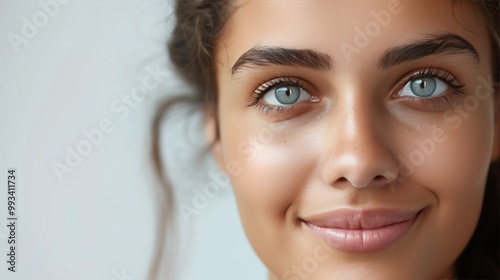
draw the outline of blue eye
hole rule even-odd
[[[286,105],[295,103],[299,98],[300,96],[300,88],[297,86],[282,86],[284,87],[279,87],[274,90],[274,94],[276,99],[279,102]]]
[[[423,98],[435,97],[444,94],[448,88],[448,85],[439,79],[435,77],[425,77],[421,78],[417,78],[410,81],[406,84],[400,92],[399,96],[407,96]]]
[[[300,101],[305,101],[311,99],[311,95],[304,90],[298,85],[286,85],[284,86],[279,86],[269,91],[264,95],[263,100],[266,103],[270,105],[275,106],[292,105]]]
[[[412,92],[416,95],[420,97],[428,97],[433,95],[437,87],[437,84],[435,78],[420,78],[422,79],[417,79],[410,82],[410,87]]]

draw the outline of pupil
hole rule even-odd
[[[410,85],[412,93],[419,97],[429,97],[433,95],[437,87],[437,84],[434,78],[422,78],[414,80],[413,80]]]
[[[286,86],[280,87],[275,90],[275,96],[278,101],[282,104],[286,104],[287,105],[295,103],[299,98],[300,96],[300,88],[292,85],[293,86]]]

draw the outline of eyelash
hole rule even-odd
[[[446,71],[438,68],[423,68],[406,79],[406,83],[412,80],[420,78],[431,77],[438,78],[444,82],[449,86],[454,89],[459,89],[465,86],[464,84],[459,84],[458,81],[453,75]]]
[[[285,110],[289,110],[298,105],[282,106],[273,106],[261,103],[260,104],[260,100],[273,88],[277,86],[291,86],[289,85],[297,86],[304,89],[304,82],[300,78],[289,76],[270,77],[266,82],[259,84],[257,88],[253,91],[252,96],[252,100],[248,107],[256,107],[262,111],[266,115],[274,111],[277,114],[283,113]]]
[[[421,78],[435,78],[440,79],[452,90],[448,92],[436,97],[428,98],[406,97],[404,98],[412,102],[415,102],[419,105],[426,108],[430,107],[430,108],[444,105],[448,105],[453,102],[455,97],[463,95],[464,93],[461,89],[466,85],[459,83],[457,79],[450,73],[444,70],[437,68],[424,68],[406,78],[403,84],[403,86],[413,80]],[[398,90],[402,90],[401,86]]]
[[[403,86],[413,80],[421,78],[435,78],[439,79],[452,89],[450,93],[445,93],[439,96],[430,98],[404,97],[404,98],[413,102],[418,102],[421,107],[433,107],[450,104],[454,100],[452,95],[459,96],[465,93],[461,90],[466,84],[460,84],[456,78],[453,75],[446,71],[438,68],[429,68],[431,67],[421,69],[407,77],[404,81]],[[266,82],[259,84],[252,94],[252,100],[248,107],[256,107],[262,111],[266,115],[274,111],[277,115],[291,109],[298,105],[282,106],[273,106],[261,103],[261,99],[273,88],[277,86],[288,86],[290,85],[297,86],[304,89],[304,82],[300,78],[289,76],[270,77]]]

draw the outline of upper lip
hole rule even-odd
[[[416,216],[421,210],[401,209],[378,208],[362,209],[356,209],[342,208],[305,217],[301,219],[308,224],[318,227],[351,230],[376,229],[409,220]]]

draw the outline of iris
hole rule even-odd
[[[290,86],[282,86],[275,89],[275,96],[277,100],[278,101],[283,104],[287,105],[295,103],[299,98],[300,96],[300,87],[292,85],[288,85]]]
[[[416,96],[421,97],[428,97],[433,95],[434,94],[437,87],[437,83],[435,78],[429,77],[427,78],[421,78],[413,80],[410,85],[411,90]]]

